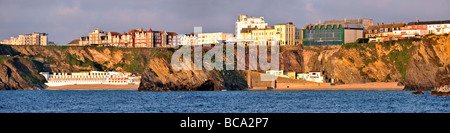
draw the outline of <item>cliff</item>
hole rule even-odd
[[[436,73],[435,82],[435,87],[432,91],[431,95],[442,96],[450,96],[450,65],[446,65],[445,67],[440,67]]]
[[[96,70],[101,71],[108,70],[137,73],[143,75],[140,90],[166,91],[169,90],[218,90],[228,89],[232,90],[248,88],[242,72],[234,71],[174,71],[169,62],[174,50],[173,48],[126,48],[126,49],[110,47],[69,46],[22,46],[0,45],[1,65],[6,71],[0,72],[1,80],[2,89],[20,90],[25,89],[44,89],[45,78],[38,73],[43,71],[56,73],[61,72],[74,72]],[[227,80],[222,79],[227,78]]]
[[[64,72],[68,73],[75,72],[95,70],[102,71],[106,70],[128,72],[141,74],[148,70],[148,64],[152,58],[167,58],[171,56],[167,54],[174,50],[171,48],[163,48],[159,49],[155,48],[135,48],[125,49],[109,47],[67,46],[22,46],[0,45],[0,51],[1,61],[0,65],[2,69],[8,71],[1,71],[0,74],[2,89],[20,90],[23,89],[41,89],[45,88],[44,84],[45,80],[43,76],[39,75],[39,72],[51,72],[55,73]]]
[[[423,38],[421,42],[417,46],[417,50],[413,54],[407,71],[405,80],[404,82],[405,86],[405,90],[431,90],[437,87],[441,87],[449,84],[446,79],[446,75],[448,74],[447,66],[449,63],[450,49],[447,48],[450,46],[450,36],[436,36],[434,35]]]
[[[33,61],[29,59],[23,58],[18,58],[7,56],[2,55],[0,58],[0,90],[32,90],[41,89],[46,86],[42,84],[45,82],[45,78],[38,74],[39,71],[45,71],[42,62]]]
[[[420,42],[414,38],[409,40],[393,41],[378,43],[367,43],[363,44],[353,43],[345,44],[341,46],[304,46],[303,48],[293,49],[285,48],[287,49],[281,52],[280,61],[280,68],[286,71],[303,72],[301,73],[316,71],[322,72],[325,77],[336,80],[334,81],[339,84],[374,82],[400,82],[405,79],[407,67],[409,63],[412,54],[416,47]]]
[[[195,91],[232,90],[241,90],[249,88],[241,71],[237,71],[225,70],[221,71],[215,70],[210,71],[204,70],[185,70],[175,71],[171,66],[169,61],[165,59],[155,58],[150,61],[149,71],[144,73],[142,79],[140,86],[138,89],[140,91]]]

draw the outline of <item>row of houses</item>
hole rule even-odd
[[[345,19],[343,20],[328,20],[322,23],[310,24],[306,25],[303,31],[303,36],[302,40],[304,46],[318,46],[337,45],[341,45],[345,43],[351,43],[355,42],[360,38],[368,38],[370,42],[380,42],[393,40],[397,40],[407,38],[420,38],[428,34],[437,34],[435,35],[450,34],[450,20],[428,21],[419,21],[417,18],[417,21],[408,22],[407,24],[403,23],[394,23],[394,22],[385,24],[384,22],[374,25],[372,19]]]
[[[433,34],[437,35],[448,34],[450,33],[450,20],[430,21],[419,21],[417,18],[417,21],[405,23],[397,23],[384,24],[384,23],[371,26],[366,30],[365,34],[365,38],[369,38],[369,41],[378,42],[408,38],[420,38],[428,34]]]
[[[235,34],[219,32],[211,33],[193,32],[189,34],[179,35],[173,32],[157,31],[150,30],[146,31],[141,29],[135,30],[131,30],[127,33],[120,34],[116,32],[105,32],[97,30],[87,36],[83,37],[70,44],[77,45],[82,45],[103,44],[111,46],[124,47],[171,47],[181,45],[195,45],[214,44],[239,41],[248,44],[262,45],[259,43],[266,43],[263,45],[271,45],[272,41],[277,41],[279,45],[295,45],[318,46],[341,45],[345,43],[352,43],[361,38],[368,38],[370,42],[379,42],[413,37],[418,38],[422,37],[428,34],[446,34],[450,33],[450,20],[436,21],[417,21],[405,23],[383,23],[374,25],[373,20],[365,18],[336,20],[326,20],[323,22],[308,24],[303,28],[298,28],[291,22],[270,26],[264,21],[264,17],[250,17],[246,15],[239,15],[235,23]]]
[[[178,34],[174,32],[158,31],[153,31],[152,29],[146,30],[140,29],[133,29],[127,32],[120,33],[116,32],[106,32],[102,30],[97,29],[92,32],[87,36],[80,37],[80,39],[76,39],[70,42],[68,45],[75,46],[100,45],[105,46],[123,47],[126,48],[134,47],[132,48],[147,47],[171,47],[178,44]]]
[[[235,25],[235,34],[231,33],[216,32],[212,33],[203,33],[200,31],[179,35],[173,32],[146,30],[140,28],[121,33],[117,32],[107,32],[97,29],[85,36],[73,40],[68,45],[80,46],[93,45],[111,46],[128,48],[129,47],[175,47],[181,45],[195,45],[214,44],[228,42],[243,42],[246,44],[271,45],[272,41],[276,41],[280,45],[294,45],[317,46],[339,45],[356,42],[359,38],[367,38],[372,42],[379,42],[413,37],[418,38],[422,37],[428,34],[435,34],[437,35],[450,33],[450,20],[428,21],[414,21],[406,23],[383,23],[374,25],[373,19],[364,18],[336,20],[326,20],[323,22],[308,24],[303,28],[297,27],[291,22],[270,26],[265,22],[264,17],[253,17],[245,15],[238,15]],[[19,45],[48,45],[47,33],[33,33],[31,34],[21,35],[18,37],[11,37],[11,39],[1,41],[2,44]]]

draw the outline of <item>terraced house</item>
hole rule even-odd
[[[152,29],[146,30],[140,29],[133,29],[127,32],[123,32],[123,34],[116,32],[107,32],[97,29],[95,30],[87,36],[81,37],[80,39],[76,39],[71,42],[70,45],[77,45],[81,46],[90,45],[94,45],[111,46],[125,48],[130,48],[153,47],[169,47],[176,46],[179,42],[178,34],[174,32],[158,31],[153,31]],[[78,41],[78,44],[72,43]]]
[[[365,32],[365,38],[369,38],[369,42],[380,42],[390,40],[397,40],[403,38],[399,35],[394,35],[394,31],[399,30],[405,26],[405,24],[404,23],[400,23],[396,24],[394,22],[389,24],[384,24],[384,22],[382,22],[382,24],[377,23],[377,25],[371,26],[369,26],[367,30]]]

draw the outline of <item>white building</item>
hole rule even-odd
[[[268,25],[268,24],[264,22],[264,18],[262,17],[257,18],[255,17],[247,17],[247,15],[239,15],[237,20],[235,24],[235,31],[236,39],[241,40],[239,39],[243,39],[242,38],[240,33],[243,28],[252,28],[263,29],[267,27]]]
[[[198,38],[197,34],[191,33],[192,34],[187,34],[180,36],[179,37],[179,45],[190,45],[190,46],[194,45],[198,45]]]
[[[432,33],[437,35],[446,34],[450,33],[450,22],[443,24],[434,24],[428,25],[428,33],[430,34]]]
[[[428,31],[427,34],[435,34],[437,35],[446,34],[450,33],[450,20],[446,20],[430,21],[422,21],[416,20],[418,21],[410,22],[409,21],[408,26],[414,26],[421,25],[425,26],[426,24],[426,28],[422,28],[422,29],[426,29]]]
[[[428,32],[427,30],[416,29],[412,29],[410,30],[395,30],[393,31],[393,35],[400,35],[402,37],[410,37],[423,36],[429,33]]]
[[[19,35],[19,37],[11,37],[10,40],[5,40],[1,41],[2,44],[15,45],[39,45],[46,46],[48,43],[48,34],[44,33],[33,32],[32,34]]]
[[[300,79],[304,80],[309,81],[320,83],[324,83],[324,77],[321,76],[321,72],[311,72],[307,73],[303,73],[297,74],[297,78]]]
[[[231,33],[227,33],[217,32],[215,33],[202,33],[198,34],[198,44],[201,45],[208,44],[212,44],[225,43],[225,41],[233,38],[233,34]]]
[[[277,76],[282,76],[283,74],[283,70],[268,70],[270,71],[266,71],[266,74]]]

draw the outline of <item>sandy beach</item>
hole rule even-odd
[[[101,85],[97,84],[93,84],[91,85],[74,85],[58,86],[54,86],[46,88],[45,90],[137,90],[139,86],[140,85],[109,85],[103,84]]]
[[[371,83],[351,84],[336,85],[326,86],[318,86],[306,85],[301,87],[279,88],[273,89],[276,90],[290,91],[303,90],[401,90],[405,87],[403,86],[399,86],[398,87],[397,82],[375,82]],[[140,85],[68,85],[66,86],[54,86],[46,88],[46,90],[137,90],[139,86]],[[267,90],[267,88],[261,87],[257,88],[253,88],[248,90]]]
[[[336,85],[326,86],[307,86],[307,85],[300,87],[280,88],[272,89],[275,90],[287,90],[285,91],[293,90],[291,91],[300,90],[401,90],[405,87],[403,86],[399,86],[398,87],[397,82],[371,82],[371,83],[351,84]],[[267,90],[267,88],[261,88],[263,87],[259,88],[253,88],[248,90]]]

